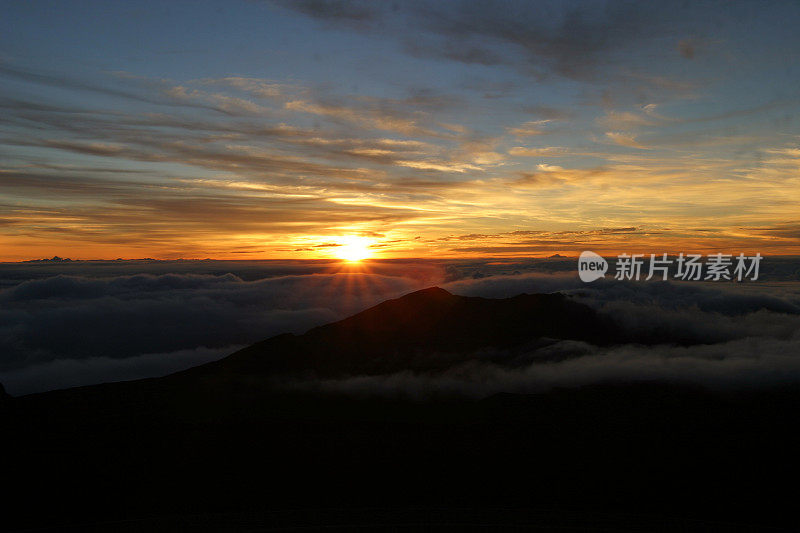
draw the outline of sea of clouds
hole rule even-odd
[[[502,391],[524,392],[610,380],[661,380],[697,383],[714,387],[744,387],[800,381],[800,261],[792,258],[771,259],[759,281],[690,283],[600,280],[586,285],[577,278],[574,261],[562,259],[507,261],[384,261],[362,268],[318,261],[292,262],[153,261],[16,263],[0,265],[0,382],[14,395],[96,383],[159,376],[224,357],[246,345],[284,332],[301,333],[317,325],[340,319],[387,299],[436,284],[459,295],[501,298],[523,293],[563,292],[609,316],[639,338],[650,335],[675,341],[652,346],[630,345],[603,348],[566,340],[546,348],[564,356],[534,359],[531,364],[512,368],[487,362],[456,366],[438,374],[399,374],[292,383],[293,388],[418,397],[438,393],[454,393],[480,397]]]

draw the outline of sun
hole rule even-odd
[[[338,258],[350,262],[357,262],[369,258],[372,254],[370,247],[373,243],[369,238],[351,235],[342,237],[336,240],[341,245],[335,249],[335,253]]]

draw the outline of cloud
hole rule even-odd
[[[511,155],[521,157],[553,157],[564,156],[568,154],[568,150],[563,147],[540,147],[536,148],[520,147],[513,147],[507,152]]]
[[[523,112],[537,116],[541,119],[556,121],[554,120],[563,121],[574,117],[574,112],[567,109],[563,109],[545,105],[524,105],[522,108]]]
[[[463,91],[408,86],[388,95],[337,94],[335,89],[282,80],[235,76],[179,81],[113,73],[59,75],[3,65],[18,86],[68,89],[67,97],[45,99],[37,89],[0,99],[6,125],[0,141],[11,154],[0,170],[0,180],[14,199],[0,203],[4,259],[24,259],[41,254],[80,257],[227,257],[248,248],[269,257],[286,257],[288,252],[309,247],[300,242],[306,235],[330,236],[348,228],[390,228],[394,243],[407,243],[419,232],[431,243],[465,222],[489,234],[501,220],[523,229],[544,221],[559,227],[600,224],[671,226],[680,242],[693,241],[704,249],[744,240],[771,250],[797,248],[796,240],[770,237],[757,226],[775,227],[794,219],[797,186],[789,177],[797,168],[797,158],[782,143],[761,148],[758,162],[709,152],[755,142],[752,136],[732,138],[636,131],[649,125],[680,128],[688,119],[667,118],[673,108],[649,103],[638,108],[604,109],[603,130],[593,137],[594,113],[586,113],[583,126],[565,121],[585,114],[581,106],[523,105],[517,97],[491,106],[492,122]],[[499,254],[547,251],[546,244],[509,243],[473,250]],[[385,255],[451,253],[451,249],[425,249],[398,245],[385,248]],[[526,87],[518,78],[499,78],[484,88],[496,92]],[[575,127],[599,142],[589,149],[576,146]],[[529,146],[544,133],[564,146]],[[371,7],[370,24],[383,20],[385,7]],[[733,212],[748,231],[744,236],[731,229]],[[697,234],[686,227],[716,227],[716,233]],[[402,6],[398,17],[415,16],[417,7]],[[651,192],[655,186],[664,193],[656,199]],[[620,150],[608,145],[621,145],[635,150]],[[540,158],[532,163],[513,158]],[[340,9],[334,4],[317,10]]]
[[[396,132],[408,135],[436,136],[432,130],[419,127],[416,119],[400,112],[384,109],[379,109],[369,106],[363,106],[359,108],[337,104],[318,102],[311,102],[303,100],[295,100],[285,103],[285,109],[297,111],[339,119],[371,128]]]
[[[320,20],[352,22],[367,22],[379,17],[378,8],[372,3],[357,0],[353,1],[347,0],[279,0],[274,3],[297,11]]]
[[[611,63],[614,56],[621,51],[655,41],[660,36],[674,34],[696,17],[701,9],[685,6],[680,9],[647,3],[615,2],[582,3],[578,2],[545,3],[515,2],[473,2],[461,1],[445,3],[413,2],[390,4],[345,3],[320,1],[298,2],[277,2],[277,4],[332,26],[341,26],[362,32],[393,36],[403,44],[407,52],[414,56],[487,66],[511,66],[524,73],[539,77],[555,74],[574,79],[594,79],[602,74],[602,67]],[[408,28],[414,28],[413,37],[409,35]]]
[[[609,383],[661,382],[698,385],[718,390],[745,389],[786,384],[796,384],[800,379],[800,340],[743,339],[709,346],[676,347],[662,346],[651,348],[630,346],[608,349],[597,349],[586,345],[576,346],[563,342],[549,349],[563,349],[578,355],[562,361],[539,363],[514,368],[488,363],[471,363],[457,366],[440,373],[432,374],[404,372],[386,375],[356,376],[340,379],[307,380],[276,382],[272,385],[278,390],[308,391],[355,395],[422,399],[439,396],[463,396],[481,398],[500,393],[541,393],[557,388]]]
[[[450,172],[463,173],[470,170],[481,170],[479,166],[463,163],[454,163],[442,161],[410,161],[400,160],[396,162],[400,166],[423,170],[433,170],[443,172]]]
[[[557,165],[541,164],[536,165],[536,171],[519,172],[517,179],[512,182],[514,186],[525,187],[536,186],[534,187],[560,185],[577,182],[584,183],[588,183],[594,180],[608,178],[611,174],[610,169],[604,167],[567,169]]]
[[[621,130],[652,125],[656,123],[650,117],[654,116],[651,112],[648,117],[636,113],[625,111],[620,112],[614,111],[607,111],[603,117],[599,117],[595,122],[609,129]],[[646,107],[645,111],[652,111],[656,106]]]
[[[744,386],[775,382],[796,376],[794,356],[800,357],[800,292],[796,260],[771,258],[766,281],[747,283],[618,282],[608,279],[586,284],[577,279],[574,259],[519,260],[389,261],[372,263],[370,272],[336,271],[333,263],[304,261],[274,262],[169,261],[8,264],[0,266],[0,382],[14,395],[57,387],[161,375],[224,356],[239,347],[285,332],[301,333],[314,326],[340,319],[380,302],[422,288],[437,285],[459,295],[502,298],[524,293],[562,292],[608,316],[639,344],[602,348],[583,343],[567,341],[513,353],[487,350],[472,365],[453,367],[438,375],[353,376],[343,381],[296,383],[295,387],[410,395],[455,392],[479,396],[504,390],[531,391],[608,379],[651,379],[684,380],[718,386]],[[475,234],[455,236],[448,242],[492,242],[506,237]],[[585,231],[586,235],[623,234],[640,231],[632,226]],[[516,232],[533,243],[547,232]]]
[[[769,236],[796,242],[800,240],[800,222],[786,222],[778,225],[762,228],[752,228]]]
[[[177,85],[168,88],[164,90],[165,94],[180,101],[207,101],[211,103],[219,110],[232,115],[239,115],[246,116],[264,114],[268,113],[270,109],[245,99],[219,94],[209,93],[195,89],[190,89],[183,86]]]
[[[240,345],[232,345],[219,348],[200,347],[167,353],[159,353],[138,355],[125,358],[93,357],[82,359],[59,359],[0,373],[0,380],[9,393],[16,396],[50,390],[113,382],[164,376],[188,368],[218,360],[244,347]]]
[[[184,105],[214,109],[213,107],[183,101],[179,101],[154,94],[144,84],[140,84],[138,78],[130,76],[119,76],[118,80],[124,82],[110,85],[106,83],[93,83],[89,81],[79,80],[71,76],[16,67],[0,63],[0,76],[6,77],[35,84],[48,86],[61,89],[67,89],[98,94],[156,105]],[[49,106],[43,106],[39,110],[45,110]]]
[[[605,132],[606,137],[616,144],[622,146],[640,149],[650,149],[638,142],[633,134],[622,132]]]
[[[330,273],[330,266],[317,263],[316,270],[306,274],[282,275],[246,281],[231,273],[211,275],[204,273],[143,273],[98,277],[64,274],[22,281],[0,291],[0,382],[7,376],[29,390],[42,390],[35,380],[36,370],[23,370],[35,366],[49,376],[59,368],[76,375],[84,367],[90,374],[122,376],[128,368],[138,377],[146,368],[172,370],[204,358],[216,357],[233,345],[245,345],[284,332],[302,333],[308,328],[347,316],[366,307],[421,287],[423,282],[415,276],[428,276],[422,268],[400,276],[397,266],[388,265],[371,274],[362,272]],[[43,267],[49,272],[87,270],[86,263],[79,263],[84,266],[62,265],[22,267],[18,275],[29,277]],[[123,263],[111,271],[160,269],[158,263],[134,264],[128,268]],[[154,353],[165,354],[162,367],[157,363]],[[83,361],[65,366],[53,362],[62,360]],[[108,361],[139,358],[123,365]],[[181,268],[202,269],[202,263]],[[171,262],[173,270],[181,265]]]
[[[644,342],[667,342],[689,344],[711,344],[751,338],[763,338],[789,341],[796,338],[800,324],[800,285],[792,283],[793,290],[782,287],[705,283],[698,284],[675,282],[620,282],[612,280],[602,280],[588,285],[581,282],[570,268],[568,272],[553,274],[538,273],[515,276],[496,276],[451,282],[444,287],[456,294],[496,298],[510,297],[520,293],[561,292],[572,295],[610,317],[628,333]]]
[[[48,247],[58,240],[71,248],[83,248],[82,257],[108,256],[108,252],[87,250],[115,247],[113,254],[136,257],[130,246],[152,247],[141,255],[167,257],[225,255],[219,243],[279,234],[289,242],[250,246],[272,256],[293,248],[299,234],[327,235],[358,224],[419,219],[430,211],[424,203],[444,205],[444,190],[460,185],[454,177],[500,164],[504,156],[479,139],[473,138],[466,127],[441,120],[435,114],[458,104],[459,99],[435,90],[407,88],[405,97],[387,98],[333,94],[292,84],[277,84],[269,80],[235,77],[176,82],[118,74],[107,77],[107,86],[127,85],[150,100],[170,107],[154,112],[152,106],[105,109],[90,99],[80,107],[65,101],[44,104],[26,100],[31,97],[0,99],[8,124],[27,133],[2,135],[0,142],[16,154],[0,171],[0,178],[19,199],[0,206],[4,234],[15,242],[14,248]],[[183,104],[213,109],[219,113],[186,113]],[[55,84],[61,79],[42,74],[24,79],[33,84],[43,77]],[[90,82],[65,85],[76,92],[89,91]],[[247,98],[215,92],[217,88],[246,92]],[[326,119],[309,126],[307,114]],[[4,248],[7,258],[26,258]],[[33,219],[39,223],[31,241]]]
[[[219,85],[232,87],[246,92],[258,97],[272,99],[284,97],[290,97],[306,93],[305,88],[295,85],[257,78],[229,76],[230,77],[218,78],[214,79],[210,78],[200,80],[201,83],[208,85]]]
[[[651,340],[661,338],[663,342],[602,347],[575,341],[561,341],[542,347],[533,347],[512,351],[484,350],[467,363],[459,362],[441,371],[420,373],[404,372],[380,375],[364,375],[333,379],[306,379],[273,384],[281,389],[420,399],[435,396],[466,396],[479,398],[502,392],[529,393],[544,392],[557,387],[572,387],[607,382],[623,383],[657,381],[699,385],[715,389],[750,388],[800,382],[800,284],[776,286],[721,286],[706,284],[625,282],[601,281],[589,285],[580,282],[573,272],[557,274],[540,273],[460,279],[443,286],[456,294],[497,298],[509,297],[522,293],[563,292],[593,307],[613,320],[629,334]]]
[[[529,121],[519,126],[510,128],[507,129],[508,133],[517,137],[525,137],[542,135],[546,133],[545,126],[552,121],[548,119],[542,119],[544,120]]]
[[[404,47],[405,51],[414,57],[423,58],[428,58],[433,57],[450,60],[462,63],[489,66],[508,64],[508,60],[501,53],[491,50],[486,47],[464,45],[459,43],[449,42],[431,42],[425,43],[418,41],[406,40]]]

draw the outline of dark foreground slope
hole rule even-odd
[[[610,384],[531,395],[503,394],[484,399],[436,398],[422,401],[279,392],[267,385],[299,375],[335,376],[383,373],[412,368],[419,372],[438,372],[452,364],[490,355],[507,363],[553,339],[577,339],[597,344],[624,342],[615,326],[587,308],[558,295],[533,295],[504,300],[464,299],[433,289],[390,301],[341,322],[312,330],[304,336],[279,336],[242,351],[222,361],[168,377],[2,399],[4,462],[2,482],[8,493],[0,518],[7,529],[73,525],[74,531],[275,530],[337,530],[370,529],[463,531],[505,529],[634,531],[796,529],[799,390],[788,388],[723,394],[663,384]]]

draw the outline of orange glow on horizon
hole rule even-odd
[[[237,260],[322,260],[354,265],[372,260],[419,259],[486,259],[496,261],[557,256],[576,258],[585,249],[606,256],[614,256],[621,253],[668,254],[689,253],[737,253],[771,255],[800,255],[800,246],[790,239],[760,234],[757,230],[734,233],[729,231],[707,232],[695,236],[681,230],[638,230],[621,235],[586,232],[565,233],[558,231],[537,233],[537,242],[526,242],[530,237],[506,232],[463,235],[430,231],[387,231],[380,235],[377,228],[359,228],[349,233],[321,233],[278,236],[266,234],[236,234],[193,239],[181,236],[163,243],[112,243],[112,234],[93,241],[44,235],[33,238],[25,236],[0,237],[0,263],[59,257],[75,260],[102,260],[152,258],[159,260],[192,259]]]

